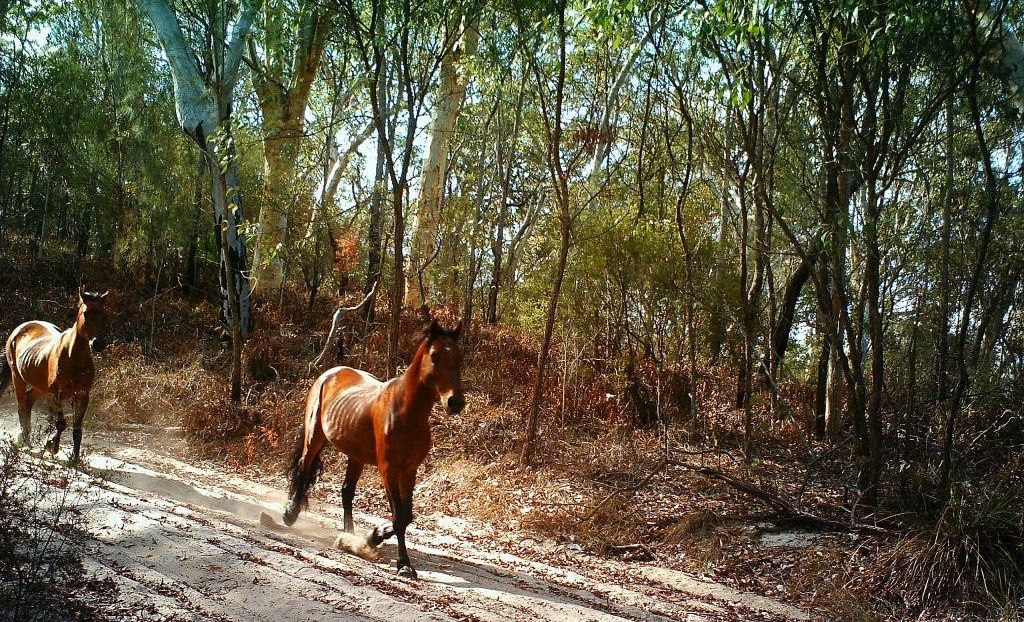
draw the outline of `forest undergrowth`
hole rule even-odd
[[[569,368],[556,336],[534,467],[519,467],[520,436],[537,358],[537,338],[518,329],[472,323],[464,338],[467,409],[459,417],[434,409],[432,453],[420,475],[416,510],[421,517],[438,513],[480,521],[495,531],[523,535],[503,542],[521,555],[542,557],[569,550],[685,570],[848,620],[924,618],[950,619],[1019,618],[1023,551],[1019,458],[991,488],[965,484],[940,516],[909,512],[899,503],[901,480],[896,472],[885,481],[884,508],[856,510],[855,463],[848,440],[834,445],[810,439],[811,390],[795,382],[782,383],[774,414],[767,397],[754,400],[758,438],[748,461],[742,455],[742,413],[731,406],[736,370],[725,364],[700,366],[696,420],[688,415],[684,369],[662,374],[669,382],[641,388],[657,409],[658,423],[646,428],[635,425],[635,394],[623,387],[611,361],[592,361]],[[310,365],[323,348],[334,308],[360,296],[324,297],[311,308],[302,297],[286,290],[276,303],[258,306],[254,336],[246,345],[243,399],[238,406],[226,399],[230,347],[206,292],[191,292],[149,274],[122,276],[87,262],[81,281],[112,287],[112,343],[97,359],[99,373],[86,428],[143,424],[180,430],[197,457],[269,482],[280,478],[300,422],[306,392],[320,371],[339,363],[383,374],[387,324],[348,316],[318,370]],[[5,331],[30,317],[68,326],[77,279],[63,275],[66,257],[54,255],[44,259],[14,260],[17,270],[0,278],[5,297],[0,322]],[[325,480],[312,497],[339,504],[342,469],[337,452],[328,454]],[[359,495],[364,509],[385,516],[388,510],[374,473],[368,470]],[[404,316],[403,352],[410,357],[417,315]],[[432,313],[442,321],[455,322],[455,310],[437,307]],[[379,300],[378,318],[387,318],[386,300]]]

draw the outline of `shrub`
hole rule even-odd
[[[30,469],[12,443],[3,440],[0,444],[0,621],[32,622],[37,621],[102,619],[97,606],[102,602],[110,603],[116,600],[116,590],[110,582],[93,579],[84,569],[76,543],[83,537],[81,516],[69,503],[68,476],[56,469],[46,474],[39,468]]]
[[[1021,598],[1024,569],[1024,503],[1019,485],[1014,479],[1014,468],[1007,468],[1001,478],[987,485],[958,484],[952,489],[948,503],[932,525],[907,533],[893,550],[880,559],[878,585],[900,597],[910,608],[927,608],[948,603],[985,601],[989,604],[1007,603]]]

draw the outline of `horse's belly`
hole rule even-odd
[[[365,401],[358,396],[347,395],[343,393],[325,405],[322,411],[322,428],[327,438],[337,449],[351,458],[363,464],[376,464],[375,440],[371,413]]]

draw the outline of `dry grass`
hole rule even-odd
[[[1021,513],[1021,491],[1011,477],[983,489],[956,488],[941,515],[932,524],[904,533],[895,546],[882,553],[871,578],[878,590],[891,597],[900,599],[909,609],[924,609],[939,607],[951,602],[978,602],[990,605],[1018,601],[1024,596],[1024,517]]]
[[[687,375],[677,368],[663,370],[660,412],[674,424],[665,429],[636,429],[632,409],[615,372],[594,361],[563,369],[562,343],[556,339],[542,407],[535,469],[518,466],[520,434],[536,368],[536,338],[510,327],[473,324],[467,329],[464,381],[469,407],[460,417],[436,411],[433,430],[434,449],[420,476],[418,512],[473,517],[501,531],[523,531],[560,542],[575,542],[594,554],[607,554],[635,544],[652,551],[661,565],[711,574],[735,586],[828,610],[836,620],[869,620],[873,614],[897,618],[910,609],[895,610],[864,577],[890,542],[829,538],[814,548],[762,549],[756,544],[766,508],[720,483],[669,467],[652,474],[664,457],[664,447],[713,450],[694,458],[828,515],[845,504],[846,463],[840,454],[822,460],[813,472],[806,465],[806,414],[798,407],[809,402],[806,386],[784,382],[781,418],[767,413],[765,400],[758,400],[758,460],[746,466],[722,451],[740,445],[741,413],[730,406],[735,397],[735,370],[725,365],[701,369],[696,389],[702,417],[691,422],[679,396]],[[242,404],[226,401],[229,352],[213,305],[172,290],[131,299],[129,284],[121,283],[113,345],[98,359],[100,370],[91,417],[108,425],[143,424],[181,427],[194,450],[226,467],[274,476],[284,471],[285,455],[300,423],[303,400],[317,372],[308,365],[321,351],[334,306],[342,301],[327,297],[310,310],[302,296],[287,291],[280,301],[256,309],[257,327],[245,350],[245,377]],[[47,265],[25,267],[29,276],[18,284],[0,279],[13,293],[0,309],[0,327],[36,317],[67,325],[71,319],[69,289],[35,272]],[[343,352],[345,363],[383,376],[387,346],[386,301],[382,295],[376,324],[365,326],[359,318],[347,317],[340,333],[343,347],[331,343],[322,369],[335,364],[335,353]],[[361,483],[360,507],[383,516],[388,511],[371,470]],[[332,452],[325,457],[327,478],[314,491],[314,497],[337,499],[342,470]],[[403,317],[401,350],[407,358],[415,345],[408,340],[419,320],[413,313]],[[433,311],[443,322],[454,323],[458,310],[442,307]],[[898,575],[907,556],[894,551],[890,560],[893,576]],[[922,539],[912,539],[899,552],[921,548]],[[39,300],[58,300],[47,307]]]

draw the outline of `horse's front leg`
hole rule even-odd
[[[88,407],[89,397],[87,393],[76,397],[74,401],[73,434],[73,440],[72,463],[78,463],[80,460],[80,454],[82,435],[82,427],[84,416]]]
[[[51,402],[51,410],[53,431],[45,445],[45,450],[54,455],[59,451],[59,445],[61,436],[67,425],[65,414],[63,410],[62,400],[58,396],[54,395]]]
[[[415,579],[417,574],[411,563],[406,546],[405,538],[406,528],[412,521],[412,494],[415,478],[415,473],[409,474],[400,474],[396,477],[388,477],[387,488],[393,511],[393,531],[398,540],[398,550],[397,569],[400,576]]]

